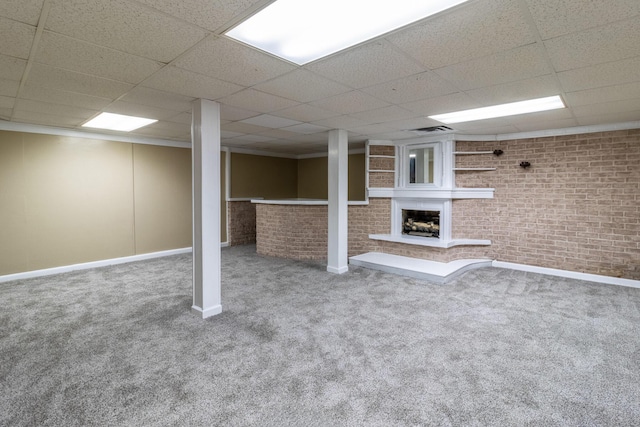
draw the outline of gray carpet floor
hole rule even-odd
[[[223,314],[203,321],[191,313],[191,255],[184,255],[0,284],[0,426],[422,426],[638,426],[640,422],[640,289],[611,286],[494,268],[471,271],[445,286],[351,266],[349,273],[339,276],[326,273],[324,265],[256,256],[254,245],[223,249]]]

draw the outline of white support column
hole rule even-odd
[[[193,103],[192,134],[192,180],[193,202],[193,300],[192,311],[199,316],[206,318],[221,313],[221,288],[220,207],[220,107],[217,102],[200,99]]]
[[[346,130],[333,130],[329,131],[328,148],[328,260],[327,271],[332,273],[341,274],[348,271],[348,224],[347,220],[348,212],[348,135]]]

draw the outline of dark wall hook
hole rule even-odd
[[[530,162],[522,161],[524,162],[520,162],[519,166],[526,169],[527,168],[531,166]]]
[[[497,149],[493,151],[493,154],[497,156],[501,156],[504,152],[503,150]]]

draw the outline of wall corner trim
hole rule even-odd
[[[542,267],[493,260],[492,267],[502,268],[549,275],[599,283],[630,287],[636,288],[640,288],[640,280],[634,280],[594,274],[578,272],[573,271]]]

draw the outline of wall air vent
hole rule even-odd
[[[422,135],[433,133],[440,133],[449,132],[453,131],[453,129],[447,126],[441,125],[443,126],[437,126],[420,128],[411,130],[410,131],[417,134]]]

